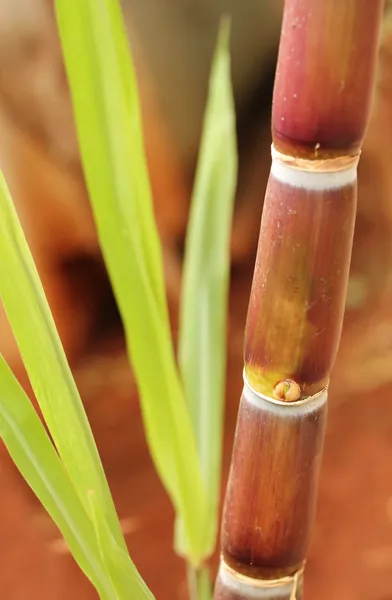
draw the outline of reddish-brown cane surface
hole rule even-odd
[[[222,551],[225,562],[238,572],[251,577],[272,578],[293,575],[301,566],[307,554],[311,528],[313,524],[318,478],[325,427],[326,403],[306,413],[303,407],[292,408],[261,401],[261,407],[253,405],[243,394],[240,406],[230,474],[226,495],[222,528]]]
[[[286,154],[308,157],[324,157],[358,153],[363,138],[368,119],[373,92],[378,38],[384,0],[328,0],[291,0],[286,3],[282,30],[273,104],[272,127],[275,146]]]
[[[245,367],[247,376],[253,388],[266,395],[273,396],[274,386],[282,379],[293,379],[300,387],[302,396],[311,395],[319,391],[327,384],[335,358],[341,334],[351,253],[356,207],[356,185],[348,185],[342,188],[322,191],[289,186],[271,176],[268,184],[262,220],[257,257],[245,333]]]

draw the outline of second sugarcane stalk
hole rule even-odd
[[[372,102],[378,44],[383,8],[383,0],[286,0],[274,94],[272,125],[273,140],[271,172],[266,194],[245,335],[244,389],[240,406],[232,462],[223,515],[221,563],[215,589],[214,600],[244,600],[258,598],[269,600],[297,600],[302,598],[302,578],[314,516],[327,410],[327,387],[341,336],[356,212],[357,184],[357,165]]]

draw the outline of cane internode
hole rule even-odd
[[[323,160],[310,171],[302,170],[273,151],[273,161],[265,199],[255,268],[245,332],[245,368],[248,379],[254,389],[266,395],[273,396],[280,381],[293,381],[300,390],[300,398],[312,395],[323,389],[328,382],[335,359],[341,334],[347,289],[356,211],[356,176],[358,157],[345,161],[345,170],[339,160],[329,159],[339,168],[334,172],[327,167],[329,161]]]

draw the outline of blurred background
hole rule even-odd
[[[69,98],[53,12],[53,0],[0,0],[0,167],[4,171],[38,267],[97,440],[133,558],[159,600],[186,598],[184,566],[172,553],[172,511],[151,464],[144,439],[134,382],[126,360],[121,325],[99,250],[81,170]],[[321,600],[392,600],[392,24],[387,3],[373,111],[359,170],[359,208],[343,339],[331,387],[330,415],[320,488],[319,508],[307,570],[306,597]],[[233,15],[232,55],[237,110],[240,169],[232,241],[232,277],[228,343],[229,351],[225,453],[226,478],[242,380],[242,341],[263,200],[270,163],[270,111],[282,6],[281,0],[124,0],[123,4],[140,85],[147,154],[152,181],[156,214],[163,244],[167,287],[175,338],[184,237],[207,89],[207,79],[221,13]],[[36,600],[91,600],[97,597],[72,562],[56,530],[1,449],[0,462],[0,597],[9,600]],[[0,350],[27,387],[22,366],[0,303]]]

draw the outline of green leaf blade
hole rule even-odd
[[[120,600],[130,598],[138,598],[148,600],[154,600],[153,596],[144,583],[129,555],[117,543],[113,537],[107,524],[100,516],[100,509],[95,492],[91,490],[89,495],[91,511],[90,512],[102,560],[106,567],[109,576],[116,591],[116,597]]]
[[[63,535],[76,561],[99,592],[101,598],[112,600],[114,591],[101,563],[100,555],[93,528],[87,515],[35,410],[1,355],[0,356],[0,435],[20,472],[54,521]]]
[[[119,544],[126,548],[120,525],[88,420],[62,346],[32,257],[26,241],[4,179],[0,172],[0,296],[20,350],[23,361],[38,402],[60,456],[86,510],[88,506],[88,489],[96,489],[100,500],[102,513],[105,514],[113,533]]]
[[[237,173],[237,158],[234,102],[231,85],[230,62],[228,43],[228,22],[223,20],[210,77],[209,93],[203,128],[201,147],[197,169],[186,246],[180,319],[179,358],[183,382],[193,424],[196,434],[204,479],[208,488],[208,513],[206,526],[209,550],[214,548],[218,523],[218,516],[223,428],[223,412],[225,388],[226,348],[226,323],[230,260],[230,237]]]
[[[153,214],[147,167],[144,159],[137,88],[118,2],[114,0],[56,0],[57,16],[71,91],[83,163],[102,250],[125,327],[128,350],[139,389],[143,416],[149,448],[160,476],[184,525],[190,558],[195,564],[203,558],[205,551],[204,534],[199,524],[205,522],[206,498],[194,436],[175,360],[166,300],[159,238]]]

